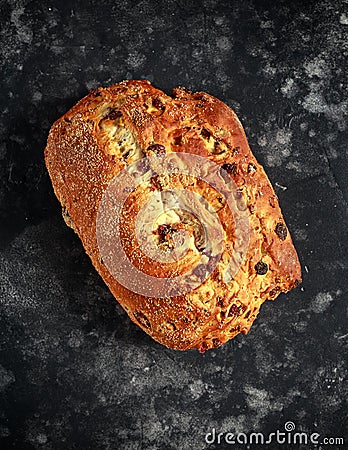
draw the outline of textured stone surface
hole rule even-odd
[[[294,421],[297,430],[328,436],[345,437],[347,446],[347,251],[347,96],[346,69],[348,21],[345,1],[278,2],[251,0],[236,2],[209,0],[194,1],[54,2],[15,1],[0,1],[0,65],[2,73],[0,143],[0,448],[37,449],[206,449],[205,436],[214,426],[218,432],[262,432],[266,434],[284,429],[284,422]],[[196,352],[180,353],[161,347],[130,322],[95,272],[74,233],[65,226],[43,162],[43,151],[50,124],[91,88],[128,78],[147,78],[166,92],[178,85],[209,92],[233,107],[243,122],[254,154],[263,164],[277,192],[302,263],[304,280],[300,288],[264,305],[250,333],[202,356]],[[267,448],[295,448],[272,443]],[[324,448],[345,448],[334,445]]]

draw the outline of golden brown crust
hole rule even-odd
[[[263,169],[252,154],[241,124],[233,111],[219,100],[205,93],[192,93],[182,88],[175,88],[172,98],[155,88],[146,80],[122,82],[104,89],[100,88],[92,91],[53,125],[49,134],[45,157],[55,192],[63,207],[68,225],[73,225],[97,270],[132,320],[159,342],[173,349],[199,348],[200,351],[219,346],[240,332],[247,333],[263,302],[291,289],[301,282],[301,272],[297,255],[280,210],[277,197]],[[223,166],[238,188],[247,206],[251,230],[249,246],[245,259],[236,275],[230,281],[224,277],[226,265],[233,249],[235,228],[226,205],[216,203],[215,192],[199,182],[187,183],[181,179],[175,180],[176,185],[206,193],[224,227],[226,246],[221,259],[211,275],[203,284],[187,294],[163,298],[141,296],[127,289],[114,279],[103,263],[98,247],[96,232],[96,218],[102,196],[113,177],[125,167],[152,151],[161,150],[162,145],[165,152],[192,153],[206,158]],[[138,261],[143,270],[152,272],[159,276],[168,276],[162,265],[152,265],[143,254],[140,260],[132,227],[141,196],[166,187],[164,180],[155,179],[151,187],[139,194],[129,206],[129,214],[124,217],[124,227],[127,231],[134,262]],[[180,272],[185,265],[176,265],[171,274]],[[122,132],[127,145],[123,145],[117,130]]]

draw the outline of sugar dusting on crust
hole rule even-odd
[[[92,91],[52,127],[46,151],[46,160],[56,193],[62,204],[66,215],[74,226],[97,269],[132,320],[158,341],[172,348],[181,349],[196,347],[202,352],[219,346],[239,333],[247,333],[263,302],[291,289],[301,281],[299,262],[279,207],[277,198],[263,169],[254,158],[248,146],[243,129],[235,115],[226,105],[206,93],[192,93],[182,88],[175,89],[173,98],[154,88],[147,81],[132,81]],[[174,181],[174,186],[192,190],[208,199],[213,204],[224,229],[226,245],[220,261],[208,280],[184,297],[163,299],[143,298],[126,290],[114,280],[100,261],[95,234],[95,220],[100,199],[110,180],[121,170],[158,148],[167,153],[174,152],[196,153],[222,165],[238,187],[247,207],[251,226],[250,244],[246,258],[236,275],[229,279],[226,273],[235,244],[234,225],[226,204],[220,203],[213,188],[208,189],[195,180],[179,178]],[[159,179],[148,191],[167,188]],[[143,260],[139,264],[149,270],[148,264]],[[141,201],[141,194],[134,202]]]

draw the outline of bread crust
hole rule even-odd
[[[66,221],[78,234],[96,269],[131,319],[158,342],[173,349],[184,350],[196,347],[202,352],[210,348],[216,348],[239,333],[247,333],[256,317],[262,303],[294,288],[301,282],[301,271],[298,257],[280,209],[277,197],[266,174],[251,152],[242,126],[234,112],[220,100],[203,92],[193,93],[183,88],[174,89],[172,98],[145,80],[120,82],[107,88],[94,89],[63,116],[55,122],[50,131],[45,152],[45,159],[55,193],[61,203]],[[240,191],[247,206],[250,225],[250,241],[244,261],[233,279],[226,281],[223,276],[224,260],[230,255],[228,247],[209,278],[193,291],[186,294],[159,298],[138,294],[120,284],[110,273],[103,261],[97,243],[97,214],[102,197],[112,179],[128,165],[149,153],[154,144],[163,146],[166,152],[193,153],[223,166]],[[232,246],[235,228],[225,204],[217,213],[226,233],[226,239]],[[122,120],[122,129],[129,132],[129,147],[124,149],[115,144],[114,124],[118,120]],[[150,271],[155,269],[144,259],[143,268]],[[166,276],[166,271],[159,266],[157,276]],[[129,215],[134,222],[136,212]]]

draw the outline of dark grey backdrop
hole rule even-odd
[[[346,1],[181,1],[81,1],[48,2],[0,0],[1,41],[0,220],[0,449],[206,449],[205,434],[215,427],[218,432],[282,432],[286,421],[294,422],[296,429],[325,436],[344,437],[348,446],[347,425],[347,191],[347,95],[346,72],[348,13]],[[249,335],[238,337],[221,348],[200,356],[196,351],[181,353],[161,347],[129,321],[94,270],[77,237],[64,223],[43,162],[43,151],[50,124],[92,88],[129,78],[146,78],[168,92],[177,85],[211,93],[233,107],[244,124],[251,147],[273,182],[302,263],[304,280],[301,287],[264,305]],[[293,449],[299,446],[271,444],[267,448]]]

